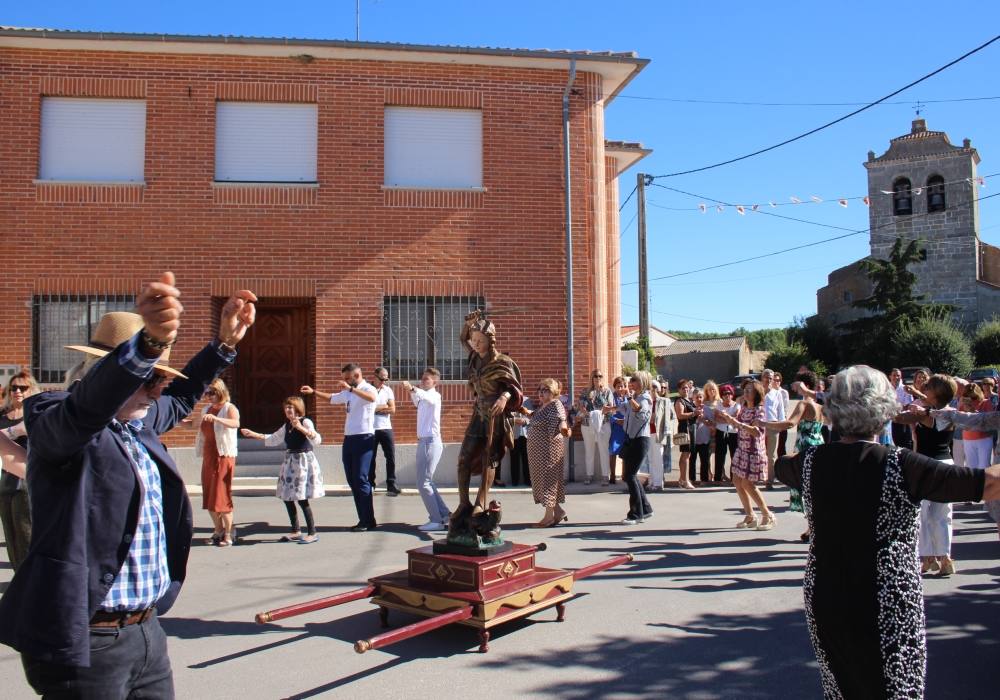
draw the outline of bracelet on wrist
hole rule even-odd
[[[176,341],[160,341],[156,340],[149,335],[147,331],[143,328],[140,332],[140,338],[146,346],[152,349],[162,351],[171,347]]]

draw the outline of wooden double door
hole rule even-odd
[[[283,300],[263,299],[258,303],[256,322],[240,345],[237,360],[230,372],[233,400],[241,414],[241,424],[256,431],[270,433],[283,423],[282,403],[286,397],[296,395],[303,384],[314,384],[315,339],[312,304],[310,300]],[[307,411],[311,414],[314,408],[310,397],[304,397],[307,401]]]

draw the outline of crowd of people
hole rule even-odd
[[[667,382],[641,370],[606,383],[603,371],[591,371],[589,385],[576,398],[564,395],[556,378],[543,378],[529,399],[515,362],[495,348],[495,328],[478,312],[469,316],[462,338],[470,346],[470,381],[478,399],[459,458],[459,501],[451,508],[433,480],[442,453],[440,371],[428,366],[417,385],[402,381],[417,416],[416,485],[429,519],[418,530],[454,532],[457,520],[487,524],[494,506],[486,501],[504,453],[510,453],[510,484],[530,484],[534,501],[544,510],[535,528],[567,522],[565,457],[575,427],[584,439],[583,483],[609,485],[621,478],[629,497],[622,525],[636,525],[654,516],[649,493],[673,484],[673,447],[679,450],[677,489],[732,485],[745,514],[736,529],[771,530],[777,521],[762,492],[778,478],[790,488],[790,510],[805,513],[810,549],[804,580],[807,620],[827,696],[922,695],[925,658],[920,575],[953,575],[951,502],[982,500],[1000,530],[1000,466],[992,467],[1000,418],[993,379],[975,383],[921,369],[907,385],[896,368],[887,374],[860,365],[823,379],[803,369],[789,386],[801,399],[792,407],[781,376],[769,370],[736,386],[680,379],[674,397]],[[387,369],[376,367],[369,383],[357,363],[345,364],[330,393],[305,385],[281,405],[282,423],[268,434],[245,427],[220,375],[230,364],[255,315],[253,292],[241,289],[223,305],[217,336],[180,371],[168,363],[182,311],[171,273],[166,273],[139,294],[136,313],[111,312],[101,319],[88,346],[71,346],[88,356],[68,376],[65,391],[41,393],[29,371],[17,373],[4,388],[0,422],[0,519],[15,576],[0,602],[0,641],[21,651],[27,680],[39,694],[85,689],[95,697],[173,697],[172,673],[157,615],[169,609],[184,579],[193,526],[183,480],[158,437],[181,423],[203,402],[195,418],[196,452],[201,459],[202,505],[213,525],[205,544],[226,548],[236,543],[232,490],[237,458],[237,434],[285,449],[275,492],[287,510],[290,530],[280,540],[309,545],[319,538],[310,501],[324,496],[323,471],[314,449],[323,442],[301,396],[312,396],[346,409],[342,459],[358,518],[353,533],[378,529],[373,498],[377,447],[385,454],[387,495],[399,494],[391,418],[397,409]],[[32,532],[31,512],[60,513],[60,518]],[[784,455],[788,430],[796,430],[793,453]],[[474,501],[469,476],[484,475]]]

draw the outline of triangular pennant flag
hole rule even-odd
[[[759,210],[759,206],[758,204],[754,204],[753,206],[752,204],[752,211],[756,212]]]
[[[698,205],[699,210],[700,210],[702,214],[706,213],[707,208],[705,204],[703,203],[702,203]]]
[[[722,212],[723,212],[725,207],[722,205],[717,205],[717,211],[721,213]]]
[[[918,196],[922,194],[922,188],[917,188],[913,189],[912,192],[913,194]]]
[[[881,193],[885,195],[890,195],[895,194],[891,191],[883,190],[881,190]]]
[[[775,208],[777,207],[777,204],[775,202],[771,201],[769,201],[769,203],[770,207]]]
[[[737,212],[741,215],[745,215],[745,210],[744,206],[740,205],[736,207]]]
[[[986,185],[984,177],[980,176],[976,178],[977,183],[982,187],[985,189]]]
[[[811,200],[817,203],[822,203],[823,201],[822,199],[817,196],[814,195],[809,197]]]
[[[799,204],[803,200],[801,200],[795,196],[791,196],[790,199],[794,204]]]
[[[862,201],[866,206],[870,206],[870,197],[868,196],[864,196]]]
[[[847,199],[838,199],[838,204],[843,207],[846,208],[848,207],[848,203]]]

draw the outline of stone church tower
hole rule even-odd
[[[967,138],[961,146],[952,145],[944,132],[928,131],[924,119],[915,119],[909,134],[892,139],[888,150],[879,157],[871,150],[865,165],[868,175],[870,257],[886,259],[897,238],[923,240],[927,259],[910,268],[919,277],[914,293],[925,295],[927,300],[955,305],[954,321],[971,331],[979,322],[1000,312],[1000,249],[982,243],[978,236],[979,227],[977,167],[981,159]],[[831,273],[826,286],[817,291],[818,315],[835,325],[865,313],[851,307],[851,302],[871,294],[870,284],[855,262]]]

